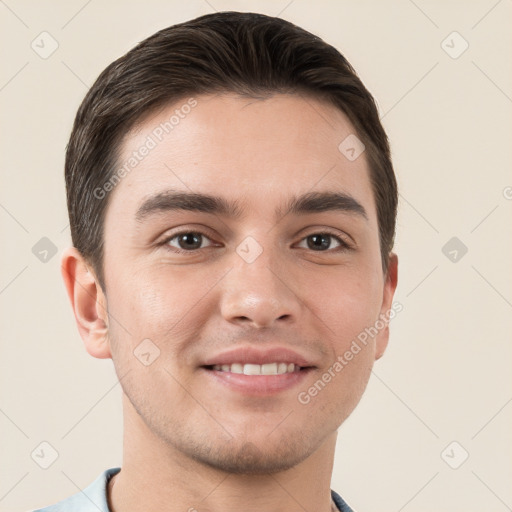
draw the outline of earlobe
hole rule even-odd
[[[380,330],[376,340],[375,355],[375,360],[380,359],[384,353],[389,340],[389,328],[387,324],[390,318],[390,311],[392,308],[394,294],[397,286],[398,276],[398,256],[394,253],[390,253],[389,257],[388,270],[386,276],[386,280],[384,284],[382,305],[379,318],[386,320],[386,326]]]
[[[108,321],[106,297],[94,274],[93,270],[76,248],[70,247],[64,251],[61,261],[61,271],[79,331],[88,353],[97,358],[111,358],[110,345],[108,339]]]

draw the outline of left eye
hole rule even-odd
[[[315,233],[310,235],[309,235],[302,240],[301,243],[306,242],[307,248],[317,252],[322,252],[325,250],[331,249],[331,240],[335,240],[339,247],[345,249],[349,248],[348,244],[339,237],[335,235],[328,233]]]

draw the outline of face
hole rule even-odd
[[[382,354],[387,341],[387,328],[383,328],[354,354],[353,341],[389,310],[396,281],[393,261],[389,277],[382,272],[376,211],[365,153],[352,162],[337,147],[354,130],[344,114],[330,105],[297,96],[277,95],[265,100],[218,95],[197,97],[191,109],[175,104],[148,118],[126,137],[122,148],[121,165],[137,153],[141,160],[124,176],[112,191],[105,221],[104,263],[109,347],[129,407],[124,412],[140,422],[164,448],[216,468],[237,473],[262,473],[290,468],[309,457],[332,435],[356,406],[366,386],[374,360]],[[161,129],[178,108],[179,119],[167,133]]]

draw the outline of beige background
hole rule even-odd
[[[401,192],[396,252],[400,255],[398,299],[404,308],[393,322],[391,340],[386,356],[378,362],[363,401],[341,429],[332,484],[357,511],[512,511],[511,371],[512,285],[511,175],[512,105],[512,4],[511,0],[445,1],[438,0],[336,1],[124,1],[81,0],[48,2],[4,0],[0,2],[2,68],[0,78],[2,186],[0,193],[2,249],[0,268],[1,343],[0,406],[0,511],[20,512],[53,503],[89,485],[104,469],[121,464],[122,435],[121,392],[110,360],[96,360],[87,355],[78,334],[59,273],[59,254],[69,241],[63,175],[64,150],[77,107],[96,76],[109,63],[156,30],[216,10],[256,11],[280,16],[314,32],[339,49],[348,58],[376,98],[390,138]],[[45,471],[30,456],[44,440],[58,451],[58,459]],[[30,46],[42,31],[48,31],[60,47],[44,60]],[[464,243],[469,252],[453,263],[441,249],[454,236]],[[59,251],[42,263],[31,250],[42,237],[48,237]],[[464,449],[470,456],[457,470],[448,466],[460,463]],[[457,58],[451,58],[463,49],[464,39],[470,47]]]

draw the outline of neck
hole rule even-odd
[[[331,435],[309,457],[290,469],[272,474],[258,475],[245,475],[228,473],[191,459],[174,447],[169,446],[151,432],[124,397],[124,438],[122,470],[109,482],[108,495],[109,504],[111,512],[142,512],[148,510],[171,512],[214,510],[233,511],[243,510],[247,512],[265,510],[269,512],[291,512],[300,509],[328,512],[332,510],[330,487],[336,439],[336,431]]]

